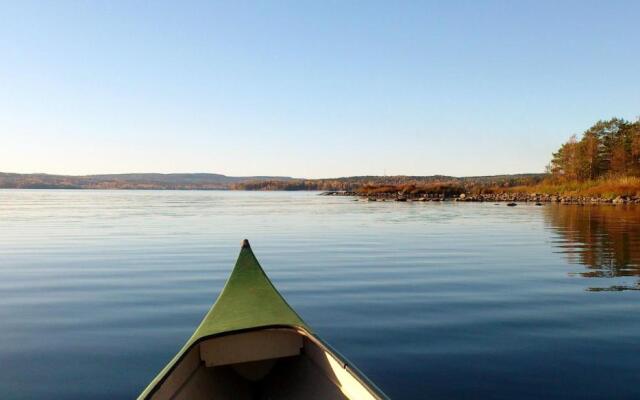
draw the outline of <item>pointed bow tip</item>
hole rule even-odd
[[[241,246],[242,249],[249,248],[250,248],[250,245],[248,239],[243,239]]]

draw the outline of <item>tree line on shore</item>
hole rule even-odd
[[[611,198],[622,196],[640,198],[640,119],[630,122],[620,118],[613,118],[608,120],[600,120],[586,130],[579,139],[575,134],[554,153],[544,175],[523,175],[515,179],[505,179],[499,180],[467,178],[425,182],[415,181],[399,182],[392,184],[366,183],[355,190],[362,195],[377,195],[395,193],[402,195],[409,194],[440,194],[448,196],[464,193],[481,194],[514,193],[539,193],[602,198]]]
[[[236,183],[231,189],[248,190],[296,190],[351,191],[366,195],[379,195],[387,193],[414,194],[432,194],[455,195],[463,193],[472,193],[476,194],[510,192],[568,193],[591,196],[634,195],[640,194],[640,119],[632,123],[620,118],[599,121],[585,131],[580,138],[575,134],[555,152],[544,174],[531,174],[460,178],[447,176],[431,176],[427,177],[413,176],[370,176],[329,179],[297,179],[286,181],[272,180]]]
[[[579,140],[575,134],[554,154],[547,171],[557,180],[574,181],[582,182],[602,178],[614,178],[624,176],[640,176],[640,119],[634,123],[618,118],[613,118],[609,120],[599,121],[585,131]]]

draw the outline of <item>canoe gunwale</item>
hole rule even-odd
[[[174,371],[192,349],[197,345],[205,341],[216,338],[251,332],[266,330],[278,330],[293,331],[309,340],[336,359],[339,363],[341,367],[348,371],[362,386],[366,387],[372,396],[380,400],[388,400],[389,398],[355,366],[349,363],[347,359],[332,347],[314,334],[301,327],[275,324],[217,333],[200,337],[181,349],[178,356],[171,360],[171,367],[165,371],[161,371],[162,377],[153,384],[155,385],[143,394],[138,400],[150,400]]]

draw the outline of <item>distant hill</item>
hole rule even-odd
[[[268,176],[234,177],[219,174],[197,173],[164,174],[152,173],[109,174],[77,176],[37,174],[0,173],[0,188],[57,189],[114,189],[161,190],[355,190],[364,186],[379,185],[392,185],[421,184],[443,182],[453,182],[465,185],[512,186],[535,183],[543,180],[544,174],[522,174],[472,177],[456,177],[440,175],[426,176],[359,176],[325,179],[300,179],[288,177]]]
[[[239,184],[244,182],[277,181],[285,182],[294,179],[289,177],[256,176],[248,177],[232,177],[219,174],[201,173],[179,173],[173,174],[141,173],[92,175],[76,176],[41,174],[30,174],[0,173],[0,188],[58,189],[146,189],[179,190],[189,189],[200,190],[215,190],[230,189],[233,184]]]

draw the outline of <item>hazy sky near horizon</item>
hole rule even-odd
[[[60,1],[1,1],[0,6],[0,171],[75,174],[134,172],[212,172],[230,175],[283,175],[301,177],[398,174],[417,175],[443,174],[460,176],[543,171],[553,151],[572,134],[581,132],[597,120],[617,116],[634,120],[640,113],[640,1],[421,1],[417,2],[313,1],[224,2]]]

